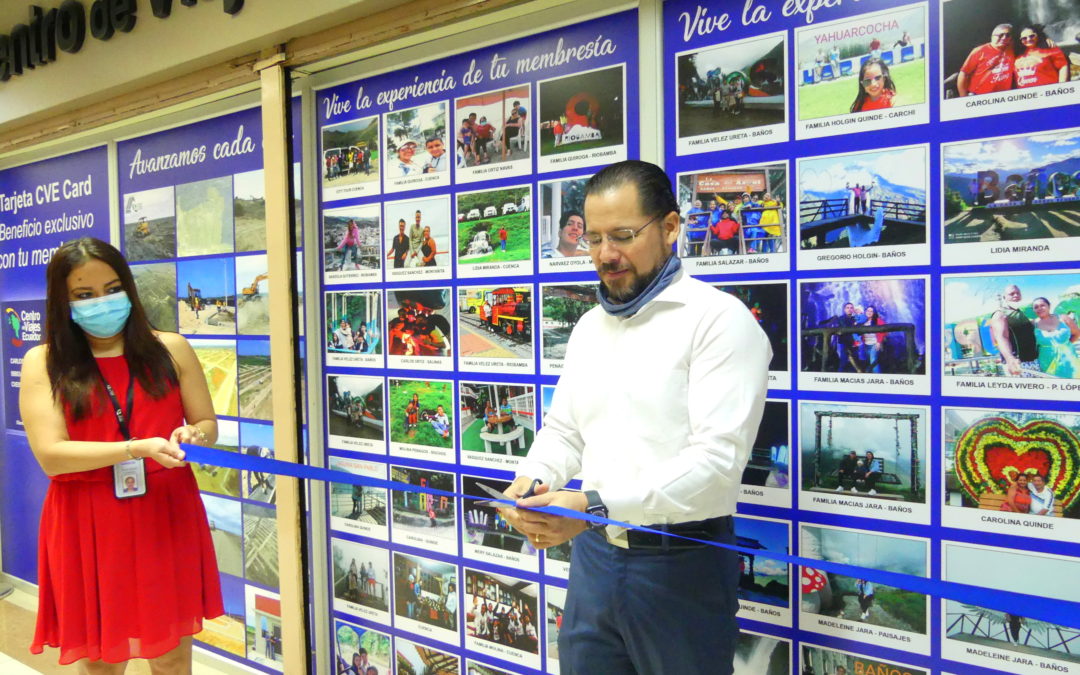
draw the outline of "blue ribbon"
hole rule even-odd
[[[942,598],[1080,630],[1080,603],[1058,599],[976,586],[785,554],[697,539],[555,506],[532,509],[538,512],[667,536],[783,562],[899,588],[929,596]],[[224,467],[305,479],[435,495],[461,499],[499,503],[514,507],[516,502],[435,489],[267,458],[258,457],[201,446],[181,444],[188,461]]]

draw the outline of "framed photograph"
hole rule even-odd
[[[327,378],[327,420],[328,448],[335,450],[349,450],[385,454],[387,416],[384,409],[384,381],[381,377],[329,374]]]
[[[390,635],[369,628],[334,618],[334,642],[337,659],[334,673],[368,673],[368,668],[375,668],[375,672],[388,674],[392,672],[393,653]]]
[[[1037,263],[1077,260],[1080,256],[1080,175],[1076,170],[1080,157],[1080,128],[942,145],[943,201],[943,265],[958,265],[1000,263]]]
[[[917,3],[795,29],[796,57],[796,139],[802,139],[928,123],[928,15],[926,3]]]
[[[1080,279],[1076,271],[965,275],[942,275],[942,290],[944,394],[994,398],[1009,395],[1018,398],[1071,401],[1080,399],[1080,388],[1072,381],[1080,378],[1080,359],[1076,347],[1080,334],[1075,317],[1079,301],[1074,290]]]
[[[1070,467],[1080,466],[1080,414],[1061,412],[945,407],[942,411],[942,442],[945,463],[943,525],[983,532],[995,532],[1019,536],[1048,538],[1064,542],[1080,543],[1080,474]]]
[[[332,482],[329,489],[330,509],[330,522],[333,529],[365,536],[388,542],[388,532],[387,489],[347,483]],[[387,468],[385,464],[368,460],[349,457],[328,456],[328,468],[334,471],[381,480],[387,480]]]
[[[453,145],[448,134],[448,102],[441,101],[427,105],[385,113],[383,117],[383,146],[386,151],[383,157],[384,192],[393,193],[424,188],[451,185],[451,166],[454,162]]]
[[[855,675],[859,673],[870,673],[889,672],[906,675],[931,675],[928,671],[886,661],[879,660],[852,653],[842,652],[803,643],[800,646],[803,673],[819,673],[823,675]]]
[[[454,367],[452,334],[454,292],[452,288],[437,288],[428,288],[387,290],[387,326],[385,338],[388,367],[392,368],[419,369],[451,371]]]
[[[384,202],[384,243],[387,281],[402,281],[418,279],[450,279],[452,265],[450,199],[448,194],[430,197],[388,202]]]
[[[389,553],[386,549],[362,544],[340,538],[331,538],[331,561],[335,611],[343,611],[376,622],[389,625],[390,621]]]
[[[500,286],[458,287],[459,356],[459,369],[506,373],[532,373],[534,369],[534,287],[530,285],[508,285]]]
[[[481,486],[486,486],[503,492],[509,487],[511,481],[479,476],[462,475],[462,492],[477,499],[465,500],[463,508],[462,539],[464,556],[469,559],[486,562],[523,571],[539,573],[539,557],[537,551],[525,536],[512,528],[489,501],[492,497]]]
[[[873,640],[876,644],[926,655],[930,653],[929,625],[930,621],[929,598],[924,595],[886,585],[802,567],[800,625],[805,630],[853,640]],[[803,524],[800,531],[802,556],[811,558],[924,577],[929,576],[930,556],[929,543],[926,539],[858,530]]]
[[[790,402],[786,400],[769,400],[765,402],[763,417],[747,464],[742,476],[740,502],[790,508],[792,497],[790,481],[791,459],[790,455],[791,433]]]
[[[465,644],[466,648],[525,667],[536,669],[540,667],[539,596],[539,584],[508,576],[465,568],[466,592],[464,596],[465,622]]]
[[[382,280],[383,261],[389,254],[383,242],[379,204],[364,204],[327,210],[322,212],[323,268],[324,283],[331,284],[378,282]]]
[[[1080,9],[1070,3],[1043,3],[1036,0],[943,0],[941,10],[941,74],[941,120],[967,119],[986,115],[1039,110],[1080,103],[1080,88],[1075,84],[1080,77],[1080,46],[1075,38],[1075,26],[1080,17]]]
[[[391,496],[392,526],[392,541],[449,555],[458,555],[456,499],[450,497],[422,492],[393,490]],[[455,492],[456,478],[455,473],[391,465],[390,476],[391,481],[450,492]]]
[[[454,444],[455,431],[454,386],[452,381],[427,379],[422,380],[390,378],[388,382],[390,455],[453,463],[455,459]]]
[[[787,33],[781,32],[721,44],[676,54],[677,100],[677,154],[684,155],[789,141],[787,122]]]
[[[788,627],[792,620],[791,597],[791,577],[789,565],[766,557],[739,552],[740,577],[738,587],[739,617]],[[742,546],[762,551],[784,554],[791,550],[791,522],[772,519],[739,515],[734,517],[736,535]]]
[[[322,198],[324,202],[380,194],[381,139],[378,115],[321,127],[321,176]]]
[[[457,217],[457,239],[456,256],[458,277],[481,277],[532,273],[532,186],[521,186],[471,192],[456,193]]]
[[[541,284],[541,373],[558,375],[562,370],[566,347],[571,333],[581,316],[600,303],[597,298],[599,284]]]
[[[801,509],[847,515],[930,524],[929,485],[931,458],[928,452],[928,439],[930,410],[927,406],[868,405],[800,401],[801,487],[798,504]]]
[[[524,176],[530,173],[532,162],[533,115],[529,114],[531,103],[531,85],[524,84],[516,86],[455,99],[454,123],[456,130],[456,179],[458,183],[485,181],[510,176]]]
[[[799,388],[849,392],[854,390],[880,391],[879,386],[888,385],[892,393],[930,394],[926,362],[928,298],[927,278],[923,275],[902,277],[805,280],[799,281],[800,340],[799,357],[800,361]]]
[[[528,453],[536,433],[536,400],[534,386],[529,384],[463,381],[458,384],[459,399],[458,414],[461,436],[462,464],[512,470]]]
[[[772,163],[687,173],[678,175],[677,187],[682,223],[677,249],[688,271],[695,274],[745,272],[786,271],[789,267],[788,163],[784,161]]]
[[[550,272],[593,270],[593,264],[582,237],[586,228],[584,213],[584,187],[588,176],[539,183],[539,204],[538,239],[540,246],[539,272]]]
[[[867,152],[798,159],[799,216],[799,244],[798,265],[799,269],[825,269],[870,266],[929,264],[930,256],[927,234],[929,155],[929,146],[922,145]]]
[[[394,626],[460,648],[458,613],[461,594],[457,567],[453,564],[394,551],[393,555],[394,605]],[[399,652],[398,670],[402,673],[401,666],[401,654],[403,639],[399,637],[396,641]],[[413,672],[421,672],[427,660],[420,660],[416,663],[408,662],[416,668]]]
[[[977,666],[1025,675],[1050,671],[1072,675],[1080,674],[1080,662],[1063,638],[1076,633],[1075,629],[983,607],[942,599],[942,631],[941,654],[943,658]],[[1080,575],[1080,559],[1026,550],[1015,550],[964,543],[942,542],[942,578],[948,581],[1080,603],[1080,588],[1068,581]]]
[[[377,290],[364,290],[327,292],[324,296],[324,329],[326,349],[326,366],[383,367],[384,355],[382,333],[384,324],[383,317],[383,291]]]
[[[618,162],[627,158],[626,125],[626,100],[625,63],[542,81],[538,83],[539,93],[538,143],[539,147],[538,172],[577,169]]]

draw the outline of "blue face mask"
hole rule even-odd
[[[131,310],[131,303],[125,291],[89,299],[70,302],[72,320],[77,324],[87,333],[95,337],[102,338],[112,337],[120,332],[124,327],[129,317]]]

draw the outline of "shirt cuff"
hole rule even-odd
[[[639,525],[646,525],[645,518],[645,510],[640,496],[628,489],[620,489],[613,486],[596,490],[607,509],[609,519]]]

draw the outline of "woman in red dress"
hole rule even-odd
[[[77,663],[82,673],[122,673],[129,658],[149,659],[152,673],[191,673],[191,636],[201,631],[203,620],[224,613],[213,546],[197,483],[178,443],[214,443],[218,426],[204,375],[193,349],[181,335],[153,330],[139,301],[131,271],[119,251],[103,241],[87,238],[66,242],[55,253],[47,269],[45,343],[28,351],[22,363],[20,409],[32,451],[51,481],[43,504],[39,536],[39,610],[31,652],[40,653],[45,646],[58,647],[60,664]]]
[[[1017,88],[1022,88],[1067,82],[1069,78],[1069,62],[1060,48],[1050,45],[1042,25],[1034,24],[1023,28],[1020,33],[1020,48],[1015,59],[1016,82]]]
[[[892,100],[896,93],[896,87],[890,75],[888,65],[879,58],[870,58],[861,66],[858,78],[858,93],[850,109],[851,113],[883,109],[892,107]]]

